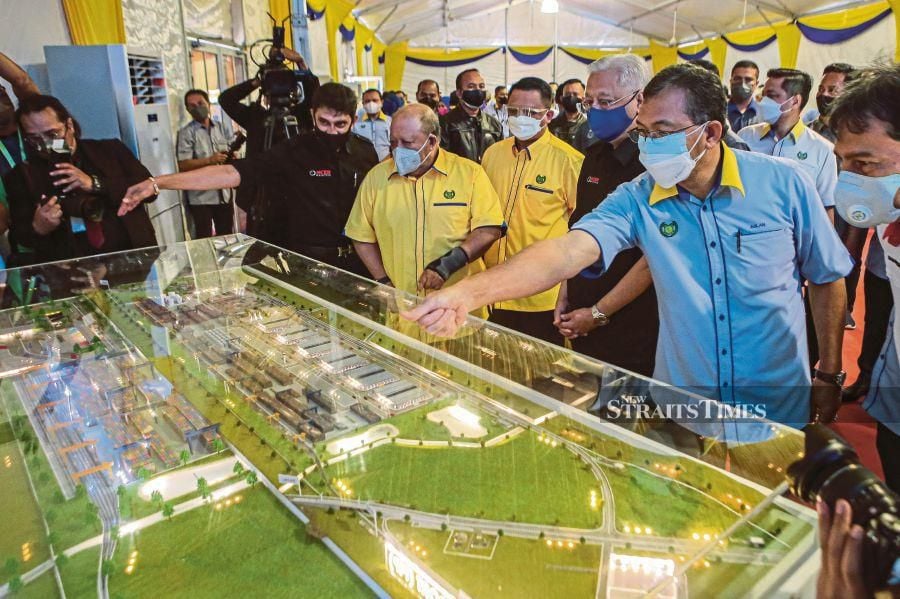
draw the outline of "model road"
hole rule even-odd
[[[409,522],[420,527],[439,530],[445,525],[449,529],[471,531],[492,531],[503,530],[503,535],[534,540],[540,537],[541,531],[547,539],[579,542],[583,537],[587,544],[599,545],[604,543],[631,544],[632,548],[663,553],[683,553],[695,551],[703,545],[695,541],[680,538],[643,535],[627,536],[617,533],[610,534],[601,529],[584,529],[527,523],[500,521],[430,513],[387,504],[325,496],[299,495],[289,495],[289,499],[297,505],[320,508],[351,509],[372,513],[381,513],[381,518],[404,521],[409,515]],[[769,549],[763,550],[732,546],[715,552],[724,561],[736,563],[770,563],[782,557],[786,552],[779,549]]]

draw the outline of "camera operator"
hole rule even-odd
[[[149,172],[119,140],[81,140],[79,127],[62,103],[53,96],[35,95],[22,100],[16,115],[27,147],[28,161],[19,165],[4,178],[8,196],[11,218],[11,240],[20,252],[15,256],[17,265],[69,259],[85,256],[157,245],[153,228],[145,210],[136,210],[122,217],[116,215],[120,199],[129,185],[148,178]],[[150,193],[144,198],[152,202],[157,195]]]
[[[265,119],[270,113],[271,98],[266,93],[262,93],[263,103],[243,104],[243,100],[262,85],[262,77],[258,75],[252,79],[240,83],[221,92],[218,101],[220,106],[228,116],[247,132],[246,156],[249,158],[264,151],[264,137]],[[290,108],[288,112],[298,120],[301,130],[306,131],[312,130],[313,126],[310,110],[310,100],[319,86],[319,80],[309,69],[303,57],[291,48],[281,48],[281,52],[286,60],[294,63],[298,69],[294,71],[298,84],[303,88],[303,100]],[[283,136],[278,137],[281,131],[276,130],[272,146],[283,140]]]
[[[356,117],[357,96],[349,87],[335,83],[326,83],[314,93],[311,103],[315,129],[288,140],[265,153],[227,165],[205,167],[197,170],[158,177],[156,181],[160,189],[201,190],[235,187],[247,183],[254,185],[265,183],[274,203],[270,206],[268,227],[272,237],[263,240],[363,276],[370,276],[343,232],[358,189],[369,170],[378,163],[377,155],[370,141],[350,131]],[[154,181],[146,180],[128,189],[123,200],[123,211],[129,210],[154,192]]]

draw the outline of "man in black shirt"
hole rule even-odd
[[[81,140],[78,125],[59,100],[52,96],[32,95],[21,101],[16,117],[27,145],[28,161],[19,165],[4,177],[9,203],[11,220],[10,235],[16,265],[62,260],[157,245],[153,227],[145,210],[137,210],[126,215],[117,215],[122,195],[129,186],[148,177],[150,173],[119,140]],[[151,192],[144,199],[155,200],[156,194]]]
[[[376,151],[368,140],[351,132],[357,105],[356,95],[350,88],[336,83],[327,83],[318,89],[311,100],[314,130],[284,142],[265,153],[227,165],[211,166],[147,180],[131,187],[123,200],[126,209],[153,193],[155,189],[200,190],[235,187],[239,185],[264,183],[274,194],[267,227],[271,234],[265,241],[363,276],[368,276],[368,272],[353,251],[352,244],[342,233],[356,196],[357,189],[370,169],[378,163]]]
[[[562,284],[555,312],[555,324],[563,335],[570,339],[575,350],[620,367],[648,376],[652,375],[659,324],[656,298],[646,261],[639,249],[633,248],[620,253],[605,272],[596,279],[581,274]],[[638,147],[628,137],[642,99],[641,90],[648,80],[643,58],[633,55],[621,55],[600,59],[591,65],[585,99],[589,122],[598,141],[587,150],[579,177],[577,193],[578,204],[569,221],[574,223],[597,207],[617,186],[634,178],[646,170],[638,159]]]
[[[458,155],[480,163],[485,150],[494,143],[503,139],[503,130],[499,121],[482,110],[486,100],[486,88],[484,79],[477,69],[469,69],[460,73],[456,79],[456,91],[459,97],[460,103],[448,113],[440,117],[441,139],[441,147]]]

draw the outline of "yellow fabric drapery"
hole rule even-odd
[[[393,43],[385,48],[384,77],[385,90],[397,90],[401,89],[408,47],[408,42]]]
[[[771,27],[767,25],[761,26],[729,33],[725,33],[727,37],[732,43],[744,45],[752,45],[760,43],[771,37],[775,33]]]
[[[124,44],[126,41],[122,9],[120,0],[63,0],[63,8],[73,45]]]
[[[345,28],[351,28],[356,21],[352,16],[351,11],[355,7],[355,3],[349,0],[327,0],[325,11],[325,21],[327,38],[330,73],[333,81],[340,81],[339,62],[339,53],[338,38],[340,25],[344,24]]]
[[[285,47],[293,49],[292,28],[290,17],[291,15],[291,0],[269,0],[269,13],[275,18],[278,25],[280,25],[284,19],[288,19],[284,22],[285,32]]]
[[[652,59],[653,73],[657,73],[666,67],[678,63],[677,47],[668,47],[657,43],[651,40],[650,47],[650,54]]]
[[[888,0],[893,12],[893,17],[895,21],[896,37],[895,57],[894,62],[900,62],[900,0]]]
[[[725,74],[725,69],[727,46],[726,42],[721,38],[716,38],[707,40],[707,46],[710,50],[709,60],[717,66],[721,74]]]
[[[789,23],[784,25],[776,25],[775,30],[779,52],[780,60],[780,64],[782,68],[796,68],[801,36],[799,28],[793,23]]]
[[[365,51],[365,46],[371,44],[374,37],[373,33],[368,27],[364,26],[361,22],[357,22],[355,32],[355,49],[356,67],[357,75],[367,75],[364,63]],[[368,74],[375,74],[374,70]]]

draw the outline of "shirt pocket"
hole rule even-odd
[[[733,237],[729,245],[732,249],[735,267],[728,272],[729,279],[738,284],[743,291],[750,295],[763,295],[796,289],[795,271],[796,251],[792,231],[786,228],[757,232],[740,230]]]
[[[429,219],[435,236],[457,239],[464,239],[469,232],[470,212],[469,202],[453,199],[441,199],[430,202]]]
[[[560,194],[558,189],[554,189],[544,185],[532,184],[526,184],[524,191],[524,203],[517,209],[521,209],[528,223],[539,228],[553,228],[561,219],[567,223],[566,205]]]

